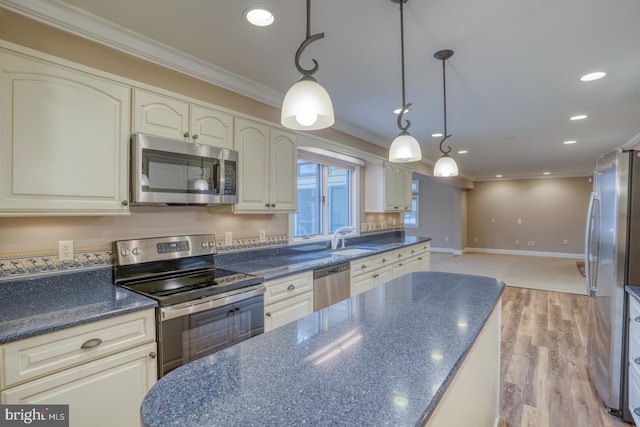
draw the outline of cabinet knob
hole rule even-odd
[[[194,134],[192,138],[195,142],[198,138],[198,135],[196,134],[195,136]]]
[[[383,258],[382,261],[382,263],[386,263],[388,260],[385,258]]]
[[[378,274],[375,274],[371,277],[376,278],[380,277],[379,276]]]
[[[632,411],[637,415],[640,416],[640,407],[636,408]]]
[[[271,317],[271,313],[269,312],[268,312],[264,314],[266,315],[264,316]]]
[[[189,137],[189,132],[186,132],[182,135],[186,138]]]
[[[401,263],[399,263],[398,266],[401,267],[404,265]]]
[[[151,352],[150,351],[149,356],[151,359],[155,359],[157,356],[156,352]]]
[[[291,291],[295,289],[295,286],[292,284],[290,284],[287,288],[288,291]]]
[[[275,202],[274,204],[273,202],[270,206],[275,208],[276,206]]]
[[[266,202],[265,207],[269,208],[267,207],[270,207],[270,205],[271,204],[267,203]]]
[[[128,200],[124,200],[121,202],[122,206],[126,206],[124,207],[128,206],[129,203]]]
[[[97,347],[102,343],[102,340],[98,338],[93,338],[95,339],[90,339],[83,343],[81,346],[82,349],[89,349]]]
[[[638,316],[634,318],[634,321],[640,323],[640,316]]]
[[[361,267],[361,269],[366,269],[367,268],[365,264],[364,263]]]

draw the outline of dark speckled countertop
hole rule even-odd
[[[325,247],[328,243],[321,247],[317,244],[292,246],[288,248],[280,254],[272,250],[260,251],[249,251],[236,255],[217,256],[215,263],[218,267],[240,272],[254,274],[261,276],[268,280],[319,268],[385,252],[432,240],[425,237],[405,236],[399,233],[388,233],[392,237],[385,239],[357,241],[353,238],[346,249],[353,248],[368,249],[372,252],[353,256],[341,255],[340,250],[332,251]]]
[[[51,332],[62,329],[157,306],[157,303],[153,300],[114,285],[111,268],[90,271],[50,275],[37,278],[0,282],[0,344]]]
[[[500,281],[485,277],[433,272],[425,272],[406,275],[294,322],[178,368],[159,380],[146,396],[141,410],[142,420],[147,427],[175,425],[192,427],[218,425],[240,426],[341,425],[419,425],[429,417],[502,294],[505,285]]]

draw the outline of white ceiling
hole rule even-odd
[[[409,0],[405,5],[406,96],[414,106],[405,117],[411,120],[410,132],[420,141],[427,162],[437,160],[439,139],[429,135],[442,129],[442,68],[432,54],[444,48],[456,51],[447,64],[447,106],[449,141],[462,175],[472,179],[491,179],[500,173],[506,178],[537,177],[547,170],[553,176],[583,176],[591,173],[595,159],[614,148],[636,141],[640,127],[640,4],[639,0]],[[119,48],[126,51],[136,45],[140,52],[153,52],[156,62],[165,55],[185,54],[185,70],[215,75],[218,83],[278,107],[286,91],[299,77],[294,65],[294,53],[305,37],[305,0],[0,0],[5,6],[96,40],[125,40]],[[387,148],[398,131],[393,110],[401,105],[400,32],[399,5],[388,0],[311,0],[311,33],[325,32],[325,38],[310,45],[303,54],[302,65],[308,67],[314,57],[321,66],[315,76],[331,95],[336,116],[336,128]],[[253,27],[241,19],[244,9],[258,5],[268,8],[277,16],[274,25],[264,28]],[[599,69],[609,73],[603,80],[583,84],[579,76]],[[588,114],[588,119],[577,122],[568,121],[575,114]],[[138,46],[130,41],[139,34],[148,38]],[[156,44],[145,47],[152,40],[175,49],[171,52]],[[564,140],[577,140],[575,145],[563,145]],[[103,34],[106,27],[112,34],[111,39]],[[464,148],[469,154],[454,154]]]

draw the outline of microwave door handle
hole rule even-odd
[[[585,272],[588,295],[595,296],[597,289],[595,282],[596,272],[591,271],[591,259],[598,254],[591,254],[592,243],[594,238],[598,239],[597,232],[595,237],[592,228],[598,224],[594,224],[594,218],[593,216],[594,210],[598,208],[599,195],[595,192],[591,192],[587,213],[587,217],[585,233]]]

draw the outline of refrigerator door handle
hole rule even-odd
[[[591,261],[593,260],[597,261],[598,243],[596,242],[596,253],[591,252],[593,245],[593,239],[597,237],[597,232],[594,232],[594,226],[597,226],[597,221],[594,225],[594,210],[598,209],[599,194],[593,191],[590,196],[587,214],[587,221],[585,233],[585,272],[588,296],[595,296],[597,289],[595,280],[597,273],[597,262],[595,263],[596,271],[592,271],[591,266]],[[596,215],[595,220],[598,221],[598,212],[595,211]]]

